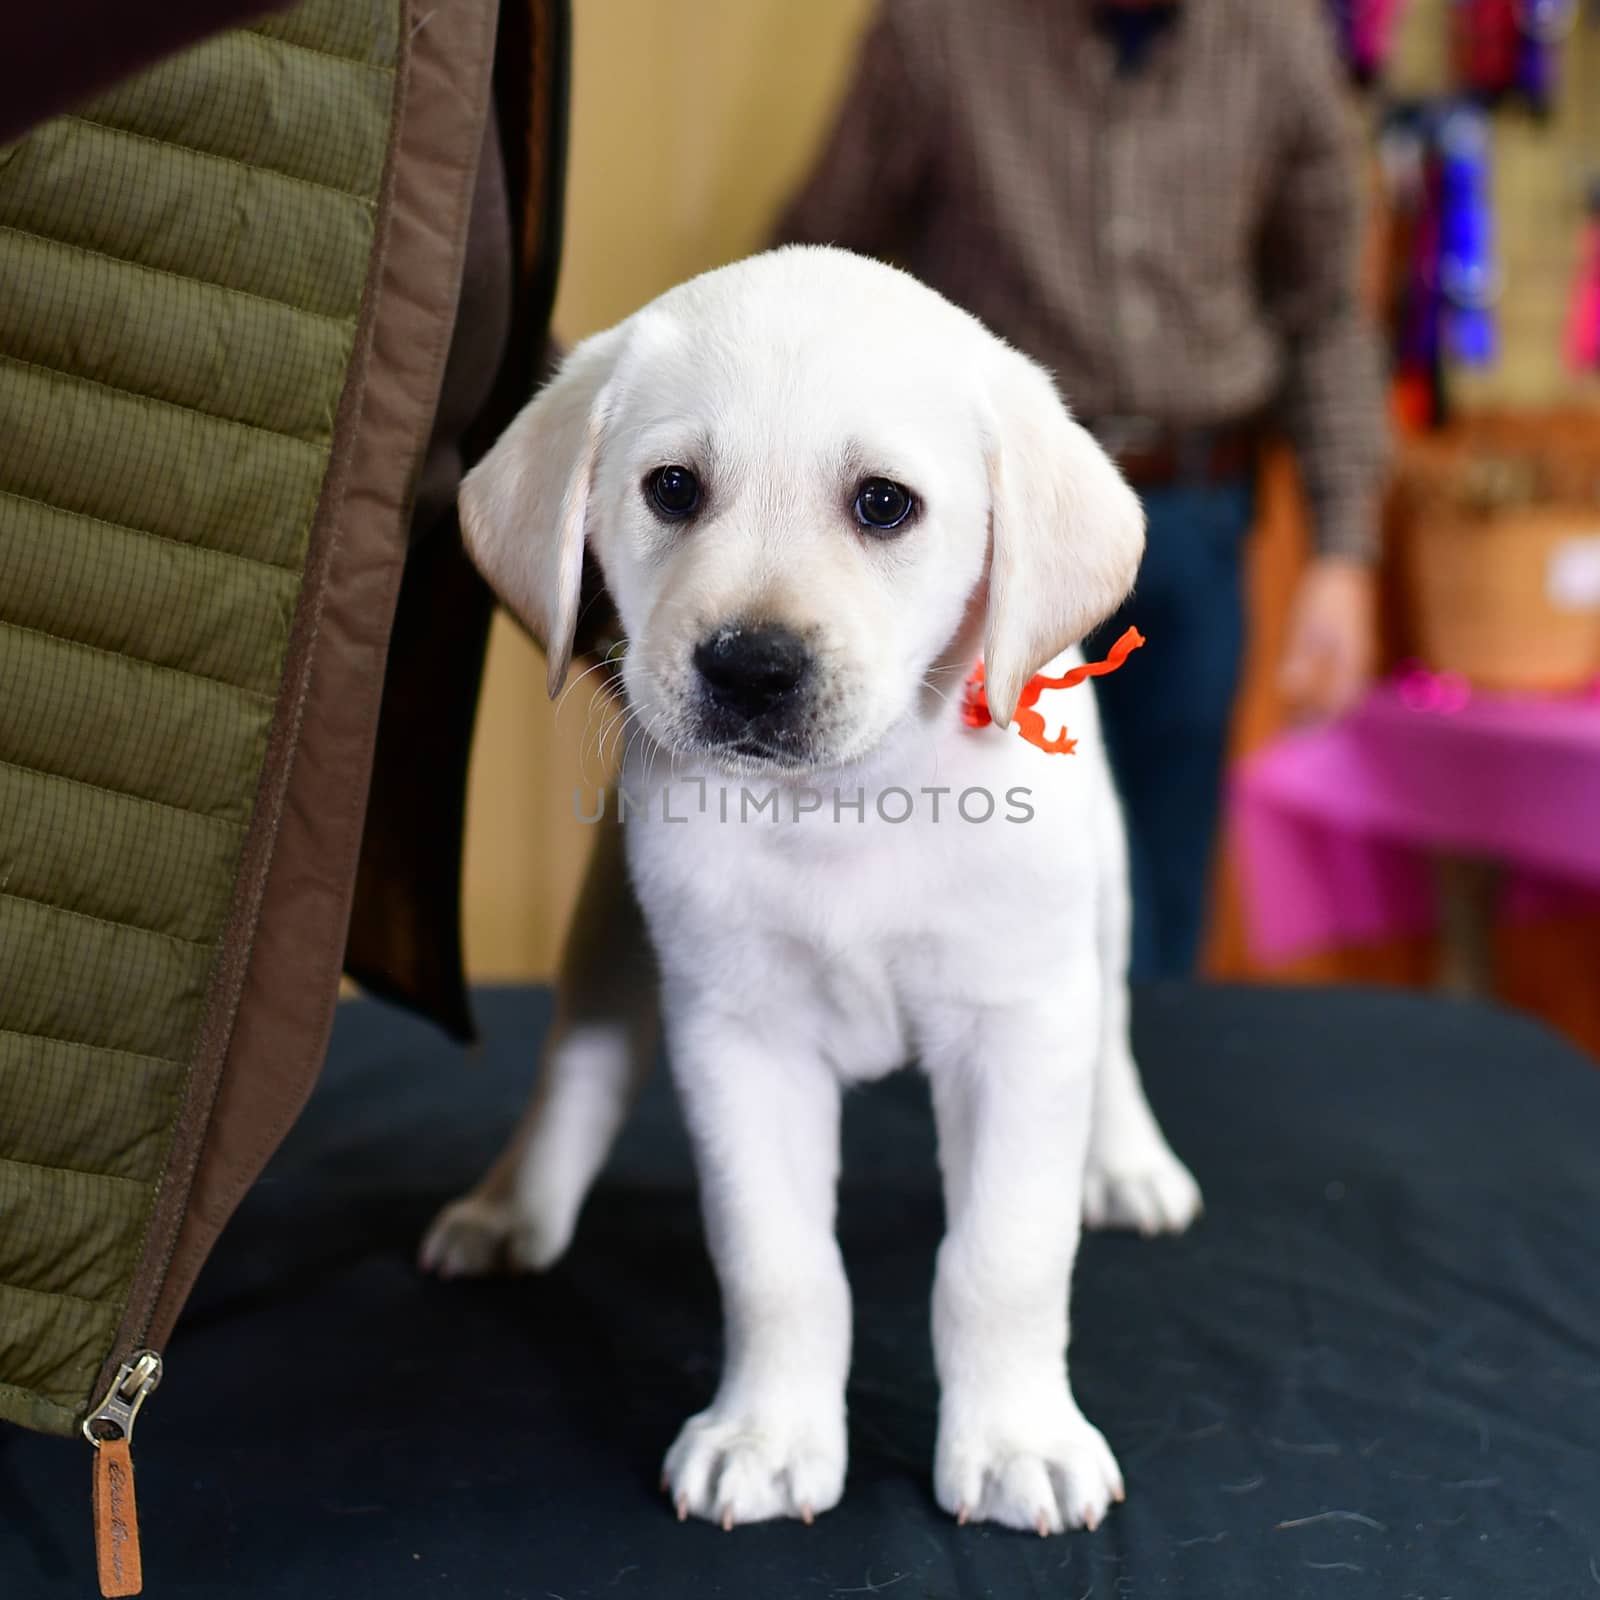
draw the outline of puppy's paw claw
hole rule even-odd
[[[571,1226],[553,1227],[514,1201],[499,1201],[471,1193],[447,1205],[430,1225],[418,1253],[421,1270],[446,1278],[543,1271],[554,1264],[565,1251],[571,1235]]]
[[[835,1423],[819,1428],[813,1412],[797,1411],[797,1423],[756,1415],[722,1415],[714,1407],[687,1422],[666,1458],[665,1475],[672,1488],[680,1521],[691,1514],[717,1523],[726,1531],[743,1524],[790,1516],[810,1525],[818,1512],[832,1508],[842,1495],[846,1454],[842,1412]]]
[[[1078,1413],[1044,1438],[1006,1436],[1005,1431],[982,1429],[975,1435],[941,1436],[935,1473],[938,1502],[963,1525],[970,1521],[987,1521],[1045,1536],[1074,1528],[1097,1529],[1114,1500],[1121,1501],[1124,1491],[1120,1472],[1105,1439]]]
[[[1200,1186],[1156,1130],[1133,1137],[1092,1141],[1084,1177],[1083,1220],[1086,1227],[1100,1229],[1129,1229],[1146,1236],[1184,1232],[1203,1211]]]

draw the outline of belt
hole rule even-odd
[[[1221,482],[1253,476],[1257,466],[1261,433],[1258,419],[1205,427],[1183,428],[1142,417],[1110,416],[1081,420],[1135,487],[1153,487],[1185,482]]]

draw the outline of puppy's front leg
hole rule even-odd
[[[810,1517],[836,1504],[842,1493],[846,1461],[844,1392],[851,1335],[849,1291],[833,1230],[839,1155],[839,1084],[821,1061],[766,1031],[706,1009],[677,1020],[668,1000],[670,1053],[695,1151],[708,1244],[721,1289],[725,1327],[724,1371],[712,1406],[686,1423],[666,1458],[664,1478],[681,1518],[692,1512],[725,1526],[783,1516]]]
[[[924,1056],[932,1084],[945,1182],[948,1230],[940,1250],[933,1301],[933,1346],[942,1390],[934,1484],[939,1504],[962,1520],[984,1519],[1045,1533],[1098,1524],[1112,1501],[1123,1497],[1121,1474],[1102,1435],[1082,1416],[1069,1388],[1066,1360],[1069,1282],[1080,1230],[1083,1170],[1091,1115],[1097,1003],[1090,962],[1084,975],[1049,1013],[991,1012],[960,1033],[961,1050]]]

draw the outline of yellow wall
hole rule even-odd
[[[576,0],[567,238],[555,327],[567,341],[609,325],[682,278],[760,248],[781,202],[802,174],[830,115],[871,0]],[[587,850],[586,831],[573,817],[573,789],[582,781],[588,794],[606,766],[597,749],[609,719],[581,684],[555,710],[543,695],[543,662],[527,639],[501,617],[493,635],[469,796],[465,891],[465,945],[470,974],[480,980],[547,976],[552,970]]]

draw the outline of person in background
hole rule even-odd
[[[1134,596],[1089,644],[1091,652],[1134,623],[1151,646],[1098,688],[1106,737],[1127,812],[1135,904],[1133,972],[1140,977],[1184,975],[1195,967],[1203,929],[1227,735],[1244,642],[1243,545],[1253,521],[1256,454],[1264,425],[1280,421],[1296,447],[1312,512],[1316,553],[1295,596],[1280,682],[1299,716],[1336,715],[1359,695],[1371,668],[1379,500],[1386,450],[1384,379],[1376,340],[1358,301],[1361,172],[1343,83],[1319,0],[881,0],[822,156],[777,229],[782,241],[832,243],[899,262],[1053,371],[1065,397],[1143,495],[1149,520],[1148,550]]]

